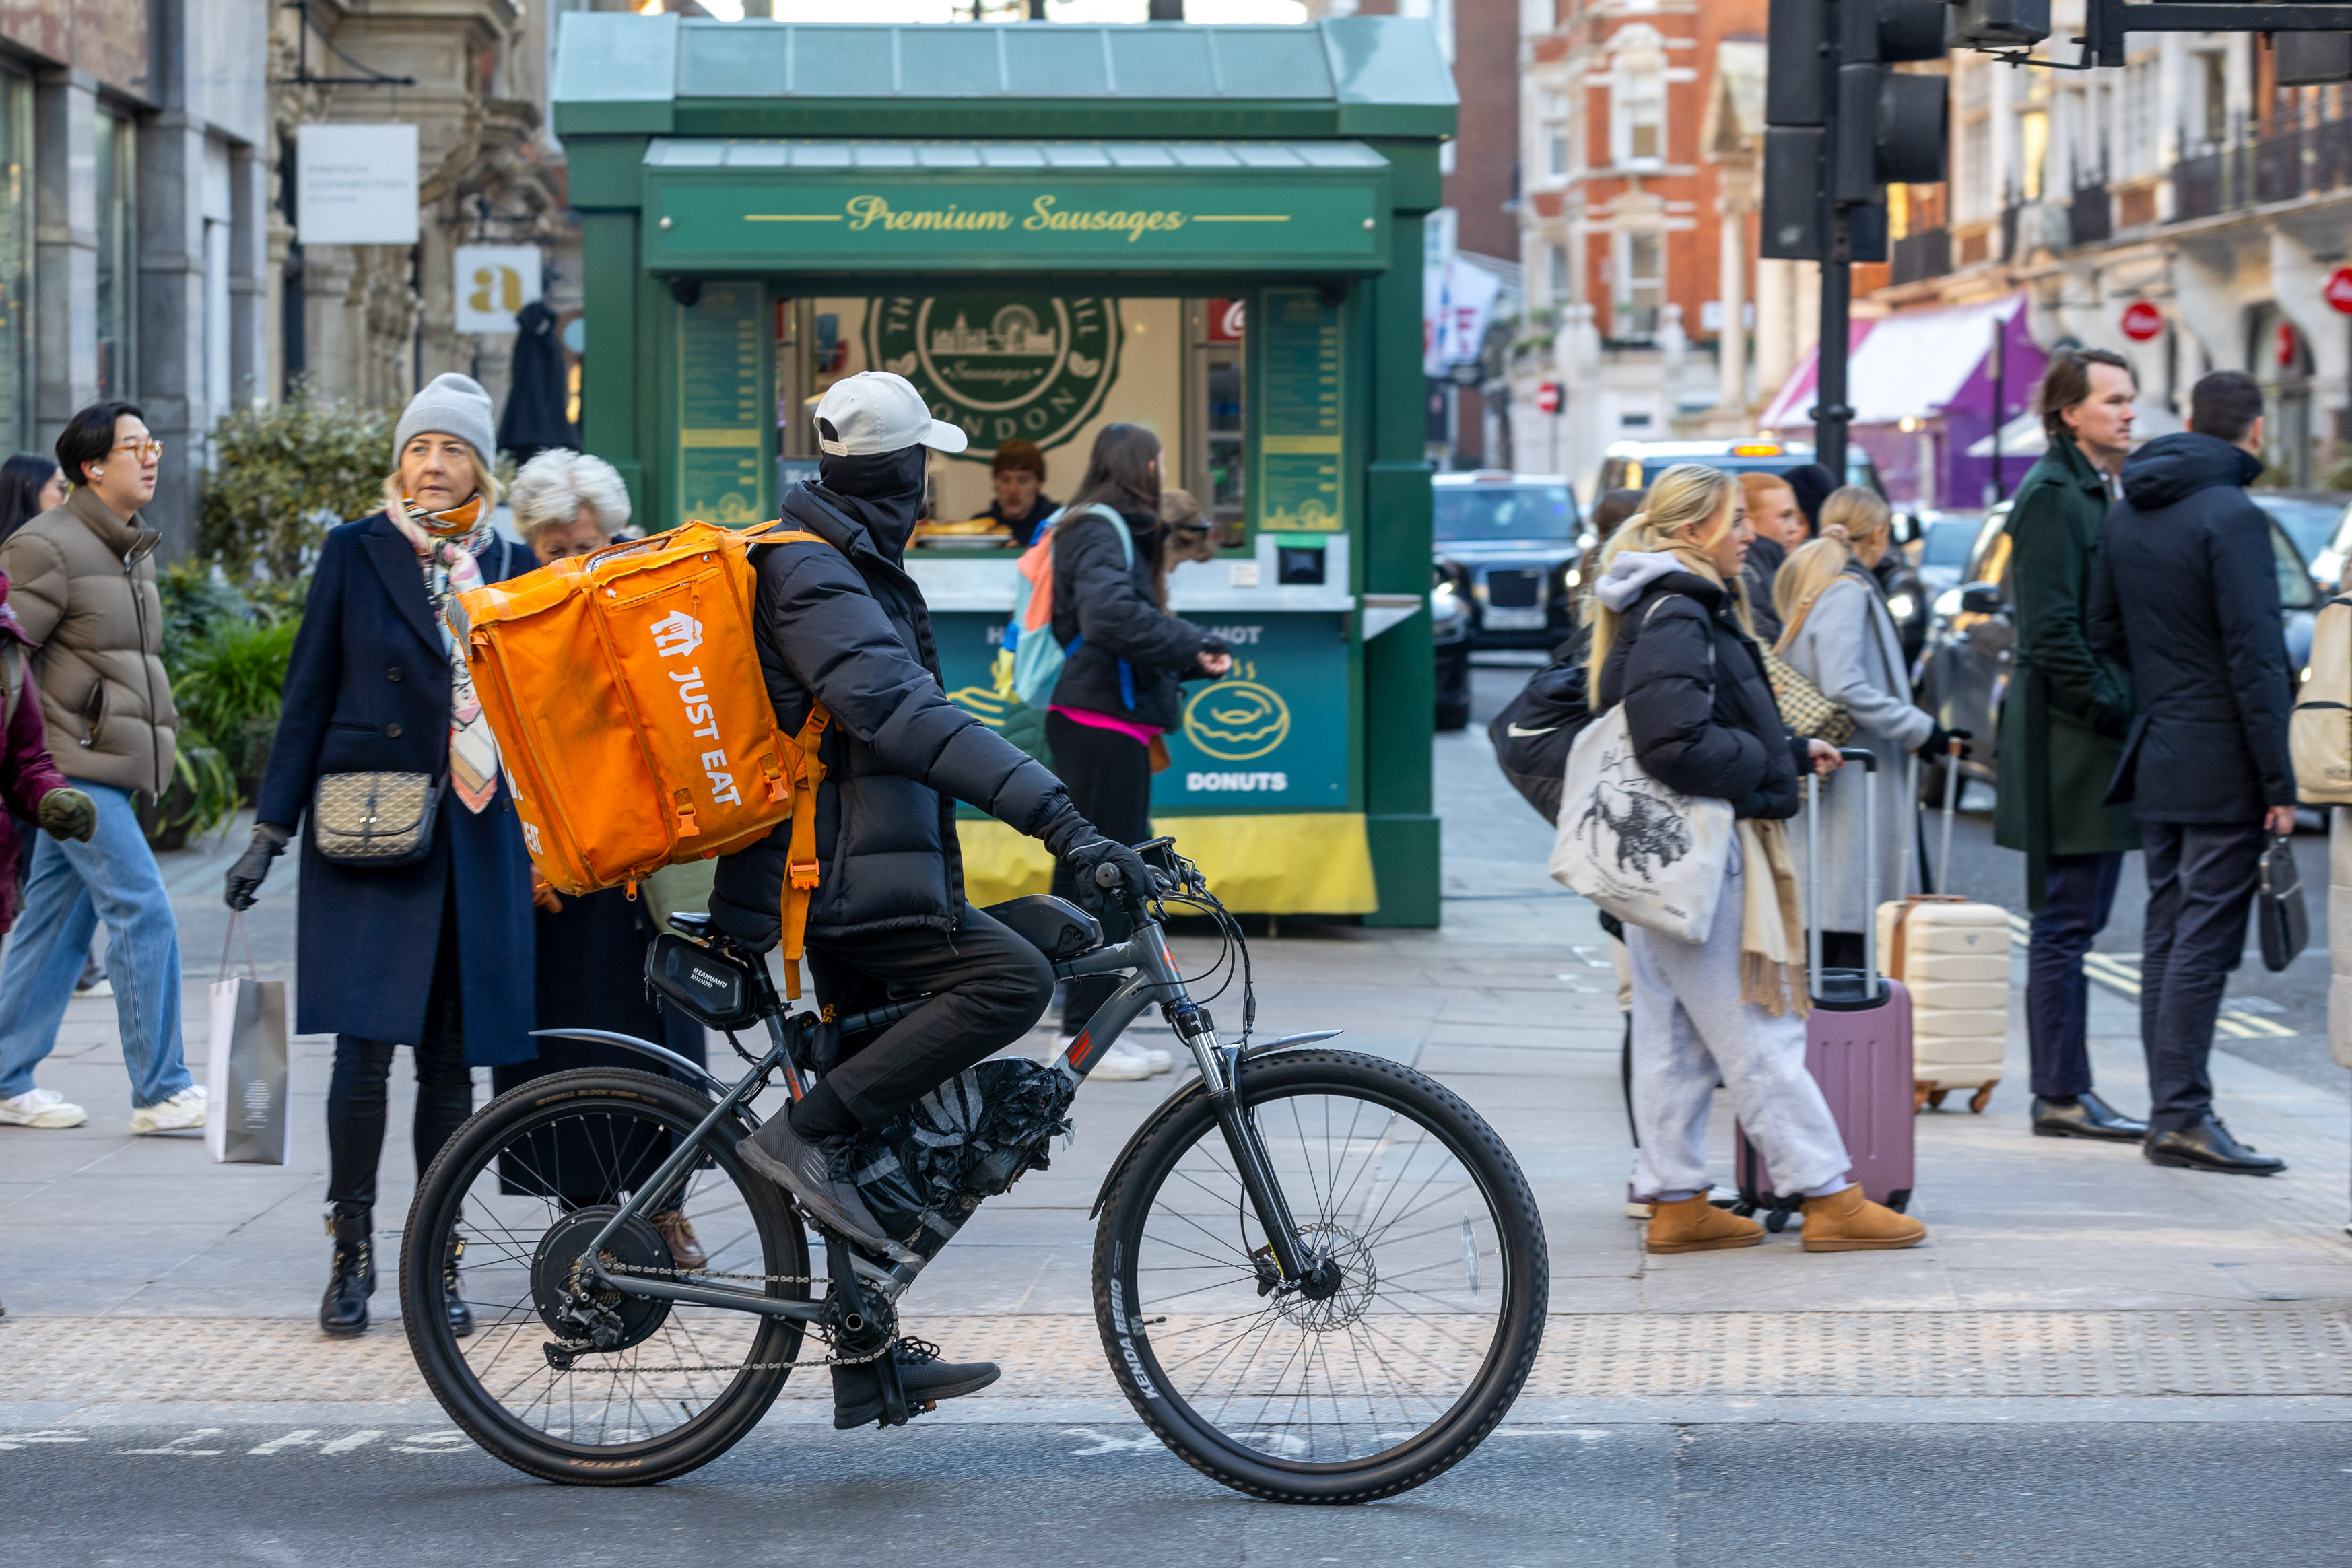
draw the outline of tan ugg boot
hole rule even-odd
[[[1867,1199],[1858,1183],[1832,1195],[1803,1200],[1802,1249],[1812,1252],[1902,1249],[1916,1245],[1927,1237],[1927,1228],[1923,1223]]]
[[[1763,1240],[1764,1228],[1759,1223],[1715,1207],[1703,1194],[1679,1202],[1654,1202],[1645,1234],[1645,1247],[1650,1253],[1676,1253],[1759,1245]]]

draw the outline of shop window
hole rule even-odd
[[[1245,386],[1244,353],[1248,316],[1242,298],[1187,301],[1185,315],[1192,330],[1190,406],[1186,417],[1192,435],[1185,466],[1190,489],[1209,519],[1219,526],[1219,546],[1233,549],[1245,541],[1245,494],[1244,450]]]
[[[2228,113],[2227,61],[2223,52],[2202,52],[2196,57],[2199,63],[2197,78],[2200,86],[2201,110],[2201,141],[2207,150],[2219,147],[2226,139]]]
[[[1570,282],[1569,253],[1564,246],[1547,246],[1547,283],[1549,298],[1556,303],[1564,303],[1570,298]]]
[[[13,75],[0,74],[0,436],[15,452],[33,448],[29,317],[33,216],[32,162],[32,89],[29,82]]]
[[[1571,148],[1566,95],[1548,92],[1541,95],[1542,127],[1541,134],[1545,153],[1545,170],[1549,177],[1562,178],[1571,173]]]
[[[97,391],[100,401],[131,399],[136,383],[134,356],[135,291],[135,128],[129,119],[101,110],[96,120],[97,257],[96,266]]]
[[[1615,295],[1616,304],[1612,335],[1621,339],[1646,338],[1656,332],[1664,293],[1663,235],[1654,232],[1627,233],[1620,237]]]

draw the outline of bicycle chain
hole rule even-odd
[[[768,1363],[614,1368],[608,1370],[646,1375],[679,1373],[787,1370],[824,1366],[866,1364],[879,1359],[896,1344],[896,1334],[887,1334],[875,1352],[856,1356],[834,1355],[815,1360],[792,1360]],[[821,1282],[814,1277],[643,1267],[625,1264],[606,1252],[599,1255],[605,1271],[675,1279],[727,1280],[765,1283],[812,1284]],[[572,1356],[597,1352],[593,1341],[562,1341],[551,1345],[551,1353]],[[828,1325],[811,1323],[806,1328],[823,1339],[832,1333]],[[557,1370],[567,1374],[575,1369],[567,1366]],[[894,1312],[889,1327],[896,1327]]]

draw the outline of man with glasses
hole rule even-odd
[[[178,720],[160,654],[162,613],[152,552],[161,537],[139,514],[153,495],[161,451],[136,405],[109,401],[77,412],[57,440],[56,455],[73,488],[67,499],[0,542],[0,570],[9,579],[8,603],[37,651],[30,664],[58,768],[96,803],[94,831],[79,842],[44,836],[32,855],[22,913],[0,977],[0,1124],[55,1129],[80,1124],[87,1113],[34,1082],[34,1071],[50,1051],[99,921],[108,925],[107,966],[131,1091],[131,1133],[143,1134],[203,1127],[206,1095],[186,1070],[181,1031],[181,962],[173,911],[135,810],[136,796],[162,797],[173,779]]]

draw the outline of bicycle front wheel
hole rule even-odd
[[[1336,1264],[1336,1280],[1314,1293],[1283,1284],[1207,1095],[1195,1090],[1130,1155],[1100,1220],[1094,1267],[1098,1326],[1116,1376],[1139,1416],[1186,1461],[1231,1488],[1275,1500],[1359,1503],[1426,1483],[1467,1456],[1506,1415],[1534,1365],[1549,1300],[1547,1249],[1534,1196],[1507,1148],[1475,1112],[1437,1082],[1392,1061],[1352,1052],[1303,1049],[1244,1065],[1242,1098],[1307,1249]]]
[[[399,1281],[404,1325],[421,1373],[450,1418],[495,1457],[537,1478],[576,1484],[630,1485],[667,1480],[711,1461],[748,1433],[777,1397],[803,1336],[798,1322],[719,1307],[652,1301],[608,1291],[580,1296],[580,1265],[596,1235],[709,1113],[710,1102],[668,1079],[622,1069],[561,1071],[518,1086],[470,1119],[438,1155],[417,1190],[403,1240]],[[740,1125],[721,1125],[704,1158],[627,1221],[605,1248],[610,1264],[667,1277],[738,1276],[713,1281],[778,1298],[809,1299],[807,1237],[778,1188],[736,1159]],[[458,1295],[474,1317],[474,1332],[460,1337],[442,1306],[446,1272],[454,1255]],[[594,1348],[576,1315],[585,1307],[616,1343]],[[691,1244],[708,1258],[700,1270],[683,1267],[676,1253]]]

